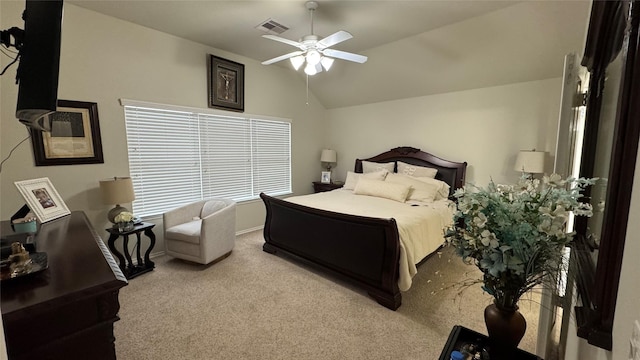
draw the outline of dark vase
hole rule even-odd
[[[524,335],[526,330],[526,321],[522,314],[518,311],[518,306],[507,307],[499,305],[495,300],[494,303],[486,307],[484,313],[485,323],[492,346],[490,352],[492,360],[507,360],[516,349]]]

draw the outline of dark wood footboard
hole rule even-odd
[[[380,304],[395,311],[401,304],[401,294],[398,287],[399,237],[395,219],[383,219],[350,215],[311,208],[261,194],[266,208],[266,218],[264,230],[265,243],[262,250],[271,253],[282,252],[295,257],[307,263],[320,268],[365,289]]]

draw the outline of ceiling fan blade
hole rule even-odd
[[[300,50],[305,50],[303,44],[300,43],[292,40],[273,35],[262,35],[262,37],[273,40],[277,41],[296,47],[302,49]]]
[[[333,49],[325,49],[322,51],[324,55],[345,60],[351,61],[359,63],[363,63],[367,61],[368,57],[361,55]]]
[[[337,32],[326,37],[319,41],[316,46],[320,49],[328,48],[334,45],[352,38],[353,37],[350,33],[346,31],[341,30]]]
[[[267,65],[271,64],[287,59],[300,55],[304,53],[303,51],[296,51],[290,53],[273,58],[262,62],[263,65]]]

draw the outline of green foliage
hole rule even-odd
[[[566,225],[571,212],[576,216],[592,216],[591,205],[579,201],[586,186],[593,185],[596,179],[562,179],[557,173],[539,180],[522,177],[516,185],[496,185],[492,180],[486,188],[469,185],[457,190],[454,195],[457,199],[457,209],[453,219],[453,226],[446,230],[445,237],[448,244],[455,247],[458,255],[467,263],[476,265],[483,273],[483,289],[494,297],[500,305],[514,307],[520,297],[529,290],[557,273],[564,249],[571,241],[574,234],[566,232]]]

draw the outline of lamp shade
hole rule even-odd
[[[528,150],[521,150],[518,154],[514,168],[515,171],[520,171],[526,173],[543,173],[544,171],[545,155],[546,153],[542,151]]]
[[[100,186],[103,202],[112,205],[132,202],[135,198],[132,181],[131,177],[115,177],[110,179],[100,180]]]
[[[102,180],[100,182],[100,186],[103,202],[106,204],[116,205],[110,210],[107,215],[108,220],[113,223],[116,223],[115,218],[120,213],[128,210],[119,204],[132,202],[135,198],[135,194],[133,188],[132,179],[129,177],[113,177],[115,178]]]
[[[323,149],[321,154],[321,158],[320,160],[321,162],[334,163],[337,161],[337,154],[335,150],[327,149]]]

